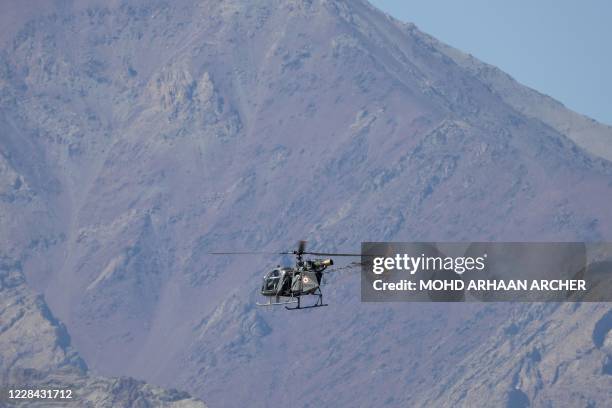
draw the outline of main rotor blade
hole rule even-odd
[[[384,256],[386,255],[368,254],[346,253],[336,253],[314,252],[304,252],[303,254],[319,256],[326,256],[347,257],[371,257]]]
[[[369,254],[347,253],[337,253],[315,252],[309,252],[287,251],[280,252],[262,251],[228,251],[224,252],[207,252],[204,254],[213,255],[294,255],[300,253],[305,255],[324,256],[347,257],[370,257],[385,256],[387,255]]]
[[[348,264],[343,266],[336,267],[322,271],[324,274],[336,272],[343,270],[357,268],[359,268],[364,265],[367,265],[367,263],[356,262],[352,262]]]
[[[288,255],[293,253],[291,252],[275,252],[253,251],[231,251],[229,252],[208,252],[205,254],[212,255]]]

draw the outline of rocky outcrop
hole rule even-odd
[[[190,397],[187,393],[174,390],[165,390],[128,377],[110,378],[95,375],[90,373],[85,363],[73,347],[66,327],[54,317],[41,295],[36,295],[26,284],[21,271],[21,264],[5,258],[0,260],[0,382],[2,389],[0,405],[7,404],[11,406],[43,406],[47,402],[43,400],[8,400],[7,389],[59,389],[72,391],[70,403],[75,403],[83,407],[173,407],[178,408],[197,407],[206,408],[202,402]]]

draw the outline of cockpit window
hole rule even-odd
[[[280,271],[276,269],[267,274],[264,280],[264,290],[273,290],[276,288],[278,281],[280,277]]]

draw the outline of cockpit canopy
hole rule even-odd
[[[265,296],[278,295],[281,291],[285,282],[289,283],[289,279],[286,273],[292,269],[288,268],[276,268],[264,275],[263,282],[261,292]]]

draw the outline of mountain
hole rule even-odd
[[[594,120],[565,108],[562,104],[550,97],[520,84],[507,74],[495,67],[481,62],[474,58],[435,40],[426,34],[420,33],[424,41],[429,43],[471,74],[475,76],[487,86],[506,103],[524,115],[539,120],[572,140],[593,155],[612,160],[612,127],[601,124]]]
[[[68,332],[65,326],[53,316],[42,296],[34,293],[27,287],[19,263],[12,264],[1,258],[0,263],[0,298],[3,302],[0,308],[0,375],[3,392],[0,406],[5,406],[5,402],[11,402],[10,406],[41,406],[45,401],[34,404],[30,401],[7,401],[5,386],[12,386],[18,389],[63,389],[72,391],[70,402],[77,401],[81,407],[153,406],[181,408],[206,408],[202,402],[192,398],[186,393],[173,390],[167,391],[127,377],[117,378],[106,378],[90,374],[85,363],[72,346]],[[58,406],[58,402],[52,402],[51,406]]]
[[[358,274],[347,270],[329,276],[324,289],[329,308],[298,313],[254,307],[262,274],[287,258],[207,256],[213,250],[288,250],[299,239],[307,239],[311,249],[357,251],[361,241],[604,241],[612,238],[612,166],[610,154],[612,131],[513,81],[506,75],[427,36],[411,24],[400,23],[360,0],[95,1],[11,2],[0,5],[0,254],[7,264],[19,264],[32,291],[43,293],[53,315],[66,326],[73,344],[95,375],[135,377],[153,384],[185,390],[215,406],[317,406],[429,404],[492,405],[554,404],[562,388],[568,405],[605,404],[610,390],[609,307],[604,304],[561,305],[515,304],[361,304]]]

